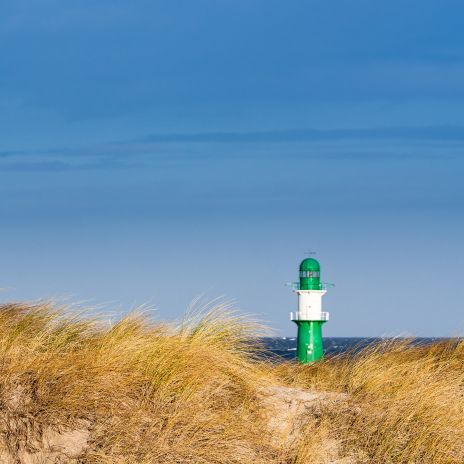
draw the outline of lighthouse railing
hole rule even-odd
[[[315,317],[312,316],[305,313],[299,312],[291,312],[290,315],[290,319],[293,321],[297,320],[324,321],[328,321],[329,319],[329,312],[321,312]]]

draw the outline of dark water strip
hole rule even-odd
[[[357,337],[329,337],[323,339],[324,347],[324,351],[326,355],[333,355],[342,354],[348,351],[358,351],[368,346],[373,343],[375,344],[383,341],[394,340],[403,340],[399,338]],[[267,337],[262,339],[264,346],[273,354],[288,360],[296,358],[296,338],[282,337]],[[438,341],[447,340],[446,338],[420,337],[412,339],[412,343],[417,345],[433,343]]]

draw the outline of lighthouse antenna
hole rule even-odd
[[[299,282],[286,282],[285,285],[287,287],[291,287],[293,291],[294,290],[299,290]]]

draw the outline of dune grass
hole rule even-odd
[[[13,304],[0,306],[0,455],[10,456],[12,462],[21,462],[21,452],[32,449],[46,429],[66,430],[85,427],[89,432],[88,446],[73,460],[55,462],[104,463],[341,463],[464,463],[464,343],[457,341],[417,347],[400,341],[372,346],[358,353],[325,360],[310,366],[272,362],[263,358],[256,337],[261,328],[234,314],[227,305],[218,303],[176,325],[154,322],[144,314],[133,313],[113,324],[71,315],[68,310],[49,304]],[[268,419],[272,411],[263,411],[259,393],[270,384],[317,391],[340,393],[343,401],[322,403],[316,412],[308,411],[306,420],[300,424],[301,432],[291,444],[279,444],[269,438]],[[332,446],[338,447],[337,462],[326,449]]]
[[[341,440],[347,454],[356,456],[355,462],[380,463],[464,463],[464,342],[457,340],[434,343],[430,345],[416,346],[409,340],[394,340],[379,343],[366,348],[357,354],[351,353],[308,366],[295,366],[283,364],[275,368],[287,383],[309,389],[337,391],[348,393],[348,407],[333,411],[329,409],[319,423],[320,429],[330,430],[331,435]],[[302,454],[306,453],[303,445]]]

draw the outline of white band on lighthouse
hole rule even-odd
[[[322,296],[326,294],[326,290],[294,290],[298,295],[298,311],[291,314],[292,320],[321,321],[325,321],[329,320],[329,312],[322,312]]]

